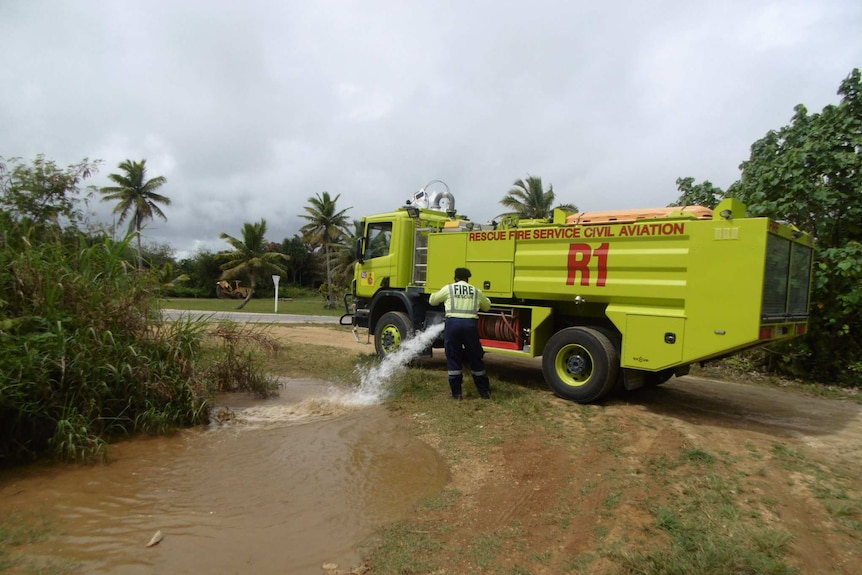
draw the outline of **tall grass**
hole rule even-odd
[[[161,324],[154,294],[157,286],[150,274],[140,273],[127,264],[128,241],[117,242],[108,237],[69,233],[46,238],[33,228],[7,223],[0,239],[0,439],[0,465],[25,460],[47,452],[65,460],[87,460],[101,453],[109,437],[140,432],[162,432],[169,428],[205,422],[209,416],[206,408],[212,384],[198,360],[207,324],[189,321]]]
[[[277,385],[276,377],[263,371],[263,355],[273,358],[277,355],[280,347],[278,341],[269,334],[266,328],[228,322],[221,322],[212,325],[208,331],[210,338],[214,344],[211,349],[212,360],[206,362],[209,379],[217,392],[249,392],[264,398],[274,395]]]

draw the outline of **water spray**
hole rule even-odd
[[[444,328],[444,323],[438,323],[414,334],[409,339],[403,340],[399,348],[371,367],[357,366],[355,370],[359,383],[348,390],[332,387],[325,391],[322,385],[318,393],[313,393],[299,401],[277,402],[273,404],[244,406],[232,409],[226,408],[222,417],[218,413],[213,417],[220,425],[240,423],[247,429],[266,427],[281,426],[311,421],[322,418],[332,418],[351,411],[353,408],[381,404],[390,391],[389,384],[393,378],[404,371],[409,363],[421,355],[441,334]]]
[[[359,376],[359,384],[357,388],[341,400],[345,403],[356,405],[367,405],[380,403],[389,393],[388,384],[393,377],[403,371],[409,362],[415,359],[439,337],[444,328],[444,323],[438,323],[427,328],[423,331],[416,332],[412,338],[402,342],[401,346],[394,352],[388,355],[377,365],[370,368],[357,367],[356,371]]]

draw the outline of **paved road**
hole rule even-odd
[[[187,310],[163,309],[162,314],[165,319],[175,320],[188,317],[194,320],[202,319],[221,320],[228,320],[237,322],[256,323],[339,323],[339,317],[308,315],[237,312],[193,311]]]

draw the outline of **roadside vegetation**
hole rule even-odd
[[[169,295],[196,278],[213,290],[219,277],[244,277],[252,289],[256,279],[272,272],[289,275],[275,263],[294,261],[308,270],[316,269],[290,241],[292,255],[281,253],[264,238],[265,222],[245,225],[242,241],[232,238],[234,250],[212,258],[212,265],[191,266],[185,271],[163,252],[148,250],[141,242],[142,224],[156,216],[167,219],[158,204],[170,205],[170,198],[154,192],[166,184],[164,177],[146,178],[145,162],[124,161],[110,178],[115,185],[98,190],[83,183],[99,169],[99,162],[84,161],[64,168],[39,155],[30,165],[18,159],[0,159],[0,468],[46,456],[60,460],[87,462],[102,457],[111,439],[142,433],[159,433],[208,422],[210,398],[216,392],[243,390],[266,396],[275,384],[259,367],[258,356],[278,353],[260,325],[252,329],[229,323],[210,324],[202,321],[161,322],[161,312]],[[343,309],[329,307],[332,289],[288,284],[281,289],[297,298],[282,297],[281,312],[339,316]],[[87,201],[101,191],[104,200],[117,202],[115,211],[129,223],[127,235],[117,238],[111,230],[89,226]],[[179,309],[235,310],[237,300],[195,299]],[[248,299],[251,311],[272,311],[273,299]],[[294,276],[313,283],[314,273],[293,269]],[[305,255],[313,255],[313,248],[305,246]]]
[[[117,241],[102,231],[85,229],[76,194],[80,180],[96,168],[86,162],[63,170],[41,158],[31,166],[18,164],[0,171],[0,291],[0,466],[29,461],[44,455],[67,461],[89,461],[101,456],[111,438],[139,433],[163,433],[176,428],[208,422],[210,397],[219,390],[245,389],[266,395],[274,383],[260,371],[252,348],[272,351],[263,335],[249,335],[245,327],[222,325],[216,329],[201,321],[162,322],[157,304],[158,280],[157,274],[135,268],[136,252],[130,245],[131,235]]]
[[[758,370],[785,375],[799,379],[830,382],[845,386],[862,387],[862,315],[858,312],[862,297],[862,131],[862,73],[855,68],[839,85],[840,104],[826,106],[820,113],[809,113],[803,104],[796,105],[790,124],[771,131],[752,144],[750,157],[741,164],[741,178],[723,190],[706,181],[697,184],[691,177],[677,179],[681,196],[674,205],[703,205],[713,208],[723,197],[734,197],[747,204],[750,215],[786,221],[811,234],[816,240],[814,270],[808,334],[759,356]]]
[[[254,363],[252,347],[274,351],[261,334],[250,334],[245,326],[194,321],[162,322],[153,293],[155,280],[149,275],[128,272],[123,255],[128,245],[103,238],[77,236],[40,245],[31,236],[16,240],[9,234],[2,258],[7,270],[0,299],[7,315],[0,334],[0,427],[3,439],[0,449],[0,463],[22,461],[48,452],[59,459],[86,461],[101,454],[110,438],[143,432],[159,433],[208,421],[209,398],[219,390],[251,389],[263,394],[270,385]],[[15,241],[27,241],[27,249],[16,249]]]

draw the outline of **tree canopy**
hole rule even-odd
[[[242,230],[242,240],[224,233],[219,236],[231,245],[233,251],[222,253],[220,258],[228,260],[220,266],[223,271],[221,279],[231,279],[241,276],[247,276],[251,285],[247,295],[237,309],[242,309],[251,299],[260,276],[266,273],[284,276],[286,272],[282,264],[289,259],[285,254],[269,250],[269,243],[265,237],[267,230],[267,224],[265,218],[255,223],[245,223]]]
[[[855,68],[841,83],[837,92],[842,97],[839,104],[826,106],[821,112],[812,114],[801,104],[796,106],[790,124],[770,132],[752,144],[750,157],[740,165],[741,177],[724,192],[707,181],[696,185],[693,178],[681,178],[677,180],[681,196],[674,205],[697,203],[714,208],[714,202],[725,196],[734,197],[747,204],[749,215],[787,221],[812,234],[816,241],[811,313],[808,336],[792,342],[788,353],[774,355],[773,367],[785,368],[792,373],[845,384],[862,385],[862,315],[859,311],[862,300],[862,76]]]
[[[725,192],[708,181],[696,184],[693,177],[686,177],[684,178],[678,178],[676,182],[680,196],[676,202],[669,204],[669,206],[702,206],[714,209],[724,196]]]
[[[748,204],[750,214],[786,220],[813,234],[817,242],[810,336],[804,339],[805,369],[835,381],[862,384],[862,315],[859,311],[862,300],[862,78],[858,69],[854,69],[841,83],[838,91],[840,104],[827,106],[819,113],[810,114],[802,104],[797,106],[790,124],[768,133],[752,145],[750,158],[741,164],[742,178],[728,189],[728,193]]]
[[[568,212],[577,212],[579,208],[575,204],[566,203],[555,206],[556,196],[553,189],[553,185],[549,184],[548,189],[544,189],[541,177],[528,176],[526,180],[519,179],[514,182],[513,186],[507,193],[500,202],[505,207],[509,208],[513,211],[505,215],[515,215],[521,218],[530,219],[548,218],[552,215],[555,208],[561,209]]]
[[[102,201],[114,201],[118,202],[114,209],[114,213],[119,214],[118,224],[122,224],[125,219],[130,216],[129,223],[129,233],[137,233],[138,269],[142,268],[142,253],[140,232],[145,222],[157,216],[166,221],[167,218],[160,208],[158,204],[170,205],[170,198],[155,192],[167,182],[166,178],[159,176],[146,180],[146,159],[136,162],[127,159],[117,166],[125,173],[119,174],[115,173],[109,174],[108,178],[117,185],[104,187],[100,191],[104,196]]]
[[[330,247],[334,244],[339,244],[345,236],[349,235],[347,228],[349,224],[347,213],[350,208],[338,209],[337,203],[340,198],[340,194],[332,198],[328,192],[324,192],[308,199],[308,205],[303,208],[307,213],[299,216],[308,222],[300,230],[305,240],[311,244],[323,248],[326,267],[327,301],[327,306],[332,307],[334,303],[332,287],[333,278],[330,257]]]
[[[84,159],[63,169],[40,153],[29,166],[18,158],[0,159],[0,210],[10,218],[19,221],[26,221],[36,225],[52,224],[58,227],[66,223],[77,225],[82,223],[85,215],[83,211],[86,198],[93,194],[94,187],[88,186],[86,194],[80,187],[84,180],[96,174],[100,162]]]

